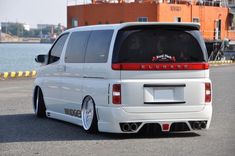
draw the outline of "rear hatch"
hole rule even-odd
[[[129,112],[193,112],[202,110],[205,105],[205,82],[209,81],[208,74],[207,54],[204,42],[199,33],[198,27],[173,25],[140,25],[138,26],[131,26],[123,28],[118,32],[114,48],[112,63],[113,70],[120,70],[121,86],[121,101],[124,109]]]

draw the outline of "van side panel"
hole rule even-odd
[[[112,36],[110,38],[110,42],[108,47],[107,60],[105,61],[99,58],[97,59],[98,63],[91,63],[93,58],[89,59],[87,57],[91,57],[91,55],[86,55],[83,71],[83,99],[87,96],[91,96],[94,100],[96,105],[97,110],[98,110],[100,106],[105,107],[110,107],[112,106],[111,95],[111,90],[112,84],[118,81],[120,81],[120,71],[114,71],[111,69],[112,55],[113,51],[113,47],[115,40],[117,31],[113,30],[112,31],[108,30],[108,33],[112,32]],[[89,46],[93,46],[95,45],[91,43],[91,38],[90,38],[87,49],[88,52],[89,50]],[[99,36],[100,40],[101,40],[102,36]],[[93,57],[100,57],[97,55]]]

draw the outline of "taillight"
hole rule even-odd
[[[205,70],[209,69],[209,64],[207,63],[120,63],[116,64],[112,64],[112,69],[115,70]]]
[[[207,103],[211,102],[212,97],[212,93],[210,92],[212,92],[211,87],[211,83],[205,83],[205,102]]]
[[[112,93],[112,103],[115,104],[121,104],[121,84],[113,84]]]

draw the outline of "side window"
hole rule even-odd
[[[90,36],[89,41],[87,47],[85,61],[87,63],[102,63],[107,62],[107,60],[110,44],[113,33],[113,30],[96,30],[98,31],[93,31]]]
[[[76,32],[72,33],[67,46],[65,57],[65,62],[68,63],[82,63],[84,62],[85,52],[87,41],[89,37],[90,33],[90,31],[85,31],[81,32]]]
[[[56,42],[53,46],[51,50],[50,51],[49,59],[48,64],[54,63],[55,62],[59,60],[64,46],[66,40],[68,36],[68,34],[65,34],[61,36]]]

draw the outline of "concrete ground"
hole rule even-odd
[[[213,92],[214,96],[213,103],[213,117],[210,129],[207,131],[202,131],[194,133],[189,132],[185,133],[153,134],[146,135],[140,134],[128,135],[108,134],[104,133],[92,134],[88,134],[83,131],[81,127],[67,123],[51,119],[40,119],[35,117],[31,103],[32,95],[32,79],[0,80],[0,155],[54,155],[58,156],[67,155],[118,155],[154,155],[165,156],[169,155],[180,156],[188,155],[195,156],[203,155],[224,156],[233,156],[235,152],[235,76],[235,65],[228,65],[230,66],[211,67],[211,78],[213,82]]]

